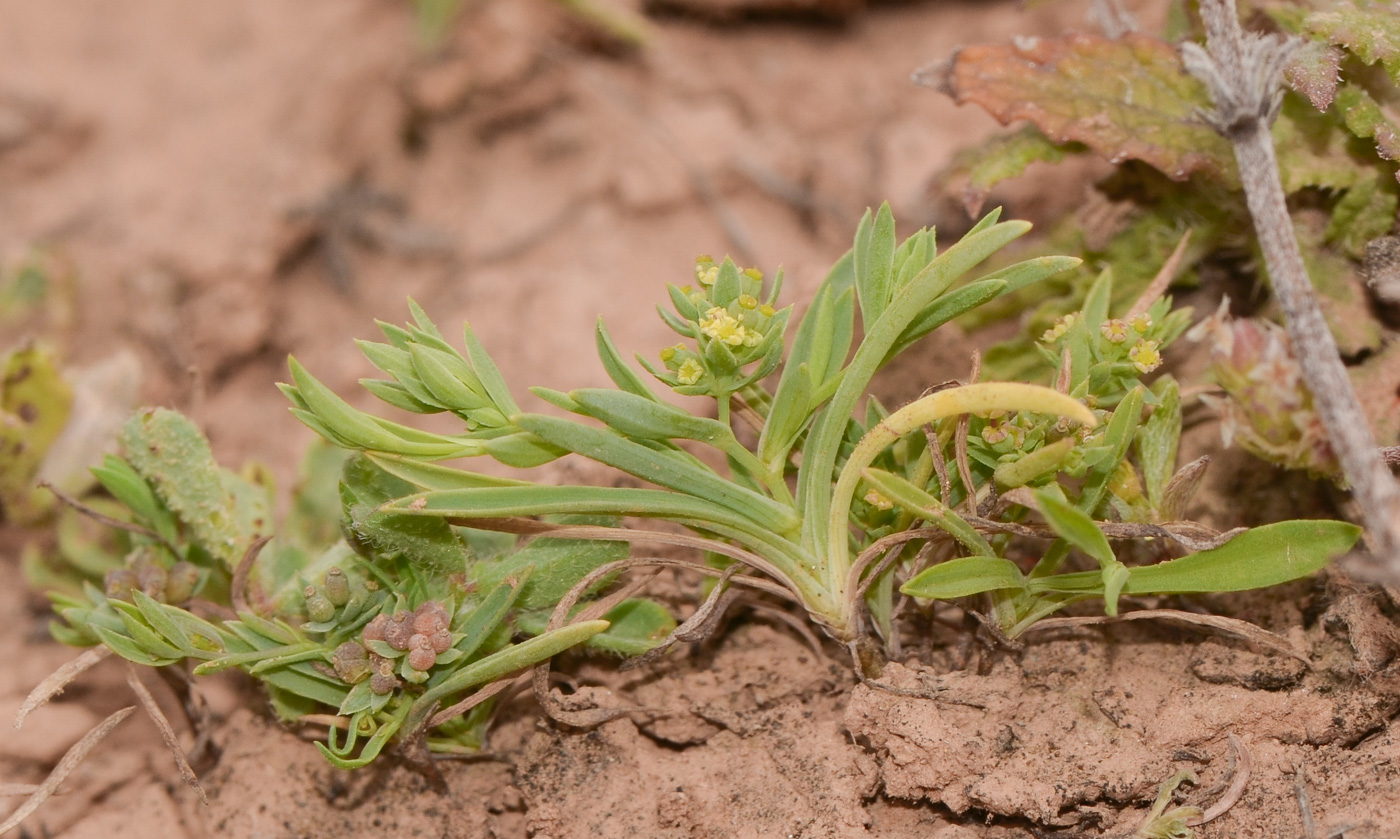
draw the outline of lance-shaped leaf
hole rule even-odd
[[[858,300],[861,306],[862,322],[867,324],[874,323],[883,312],[890,299],[896,247],[895,221],[887,201],[874,216],[868,209],[862,218],[856,233],[853,250],[855,279]]]
[[[513,417],[514,424],[537,435],[552,444],[622,470],[657,485],[708,499],[741,515],[762,527],[780,533],[790,532],[801,524],[790,509],[750,490],[738,486],[709,471],[680,459],[660,457],[656,451],[626,439],[614,433],[558,418],[529,414]]]
[[[524,610],[549,610],[560,601],[580,579],[600,566],[626,557],[629,549],[625,542],[569,539],[537,538],[521,549],[507,554],[495,561],[479,563],[470,572],[472,578],[484,589],[507,583],[513,579],[524,579],[522,573],[531,568],[528,580],[520,588],[517,605]],[[578,524],[604,524],[596,516],[584,519],[564,520],[559,523]]]
[[[616,431],[630,438],[655,440],[690,439],[718,446],[733,439],[733,433],[728,425],[712,419],[695,416],[677,407],[623,391],[605,389],[587,388],[573,391],[568,394],[577,406],[575,410],[600,420]]]
[[[1129,568],[1129,578],[1122,590],[1123,594],[1161,594],[1240,591],[1271,586],[1308,576],[1324,567],[1331,559],[1349,550],[1360,536],[1361,529],[1347,522],[1324,520],[1293,520],[1253,528],[1220,547],[1154,565]],[[1102,572],[1092,571],[1030,579],[1031,591],[1081,592],[1093,590],[1102,584]]]
[[[636,516],[706,523],[731,529],[753,530],[754,521],[728,508],[701,498],[663,490],[616,487],[564,486],[530,486],[487,487],[429,492],[402,498],[383,507],[384,511],[407,515],[432,516],[468,522],[472,519],[565,514]]]
[[[976,556],[953,559],[934,565],[912,578],[899,589],[903,593],[917,598],[946,600],[994,591],[1023,589],[1026,584],[1025,578],[1016,564],[1007,559],[990,556]]]
[[[1230,145],[1199,117],[1211,104],[1204,86],[1186,72],[1173,45],[1134,32],[1119,39],[1080,34],[1059,38],[1029,38],[1012,45],[985,45],[962,49],[945,65],[927,73],[931,85],[939,87],[960,103],[977,103],[1004,124],[1026,118],[1056,143],[1080,142],[1115,163],[1130,159],[1140,159],[1178,181],[1196,172],[1232,182],[1237,180]]]
[[[1079,548],[1099,562],[1101,567],[1108,568],[1116,563],[1116,558],[1106,537],[1090,517],[1063,499],[1063,494],[1058,491],[1041,490],[1035,493],[1038,509],[1054,531],[1072,545]]]
[[[620,389],[654,401],[659,401],[657,396],[643,380],[625,363],[601,317],[597,321],[595,332],[595,341],[598,355],[608,376]]]

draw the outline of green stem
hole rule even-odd
[[[841,604],[846,601],[838,595],[843,591],[850,568],[851,558],[848,548],[850,510],[856,489],[864,471],[884,449],[906,434],[936,420],[967,413],[985,414],[994,411],[1025,411],[1063,415],[1091,427],[1098,424],[1094,414],[1081,403],[1057,391],[1042,386],[1016,383],[993,382],[963,386],[937,392],[913,402],[882,420],[861,439],[846,462],[831,494],[826,538],[827,584]],[[850,615],[839,616],[844,626]]]

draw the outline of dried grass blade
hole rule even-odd
[[[1176,276],[1184,257],[1186,248],[1190,241],[1192,233],[1192,229],[1187,229],[1157,274],[1123,318],[1127,320],[1147,311],[1156,300],[1164,294]]]
[[[85,651],[77,657],[64,664],[41,682],[26,698],[17,712],[13,724],[17,730],[21,727],[28,714],[42,706],[59,694],[82,673],[111,655],[111,649],[105,646],[98,646]]]
[[[232,604],[236,612],[252,611],[247,601],[246,591],[251,572],[257,558],[264,546],[271,540],[272,536],[262,536],[255,540],[248,548],[235,569],[230,586],[230,595]]]
[[[1287,655],[1312,667],[1308,657],[1297,650],[1284,638],[1243,620],[1215,615],[1205,615],[1170,609],[1148,609],[1112,616],[1094,616],[1046,618],[1027,628],[1026,632],[1057,628],[1105,624],[1134,620],[1170,620],[1207,627],[1229,635],[1233,635],[1261,646]]]
[[[148,690],[140,680],[134,665],[128,664],[127,681],[143,707],[156,725],[166,745],[172,754],[182,777],[186,784],[197,792],[202,802],[207,806],[208,802],[205,792],[179,744],[178,739],[169,721]]]
[[[1234,771],[1228,788],[1222,797],[1199,817],[1192,818],[1187,821],[1188,826],[1197,826],[1208,822],[1222,815],[1234,806],[1242,797],[1252,772],[1252,757],[1247,747],[1237,735],[1230,733],[1227,738],[1236,759]]]
[[[135,706],[129,706],[115,712],[91,730],[66,752],[50,774],[31,796],[0,825],[0,835],[7,833],[19,825],[51,796],[96,745],[120,723],[135,710]]]

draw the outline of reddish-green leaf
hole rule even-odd
[[[1233,183],[1237,179],[1230,146],[1199,115],[1212,104],[1203,85],[1185,71],[1176,49],[1166,42],[1135,33],[1116,40],[1090,35],[1023,39],[1014,44],[963,48],[945,67],[942,78],[933,80],[959,103],[971,102],[980,105],[1004,124],[1025,118],[1056,143],[1079,142],[1114,162],[1138,158],[1179,181],[1196,172]]]

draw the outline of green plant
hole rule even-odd
[[[1073,601],[1101,597],[1114,615],[1120,595],[1243,589],[1308,575],[1356,540],[1358,529],[1342,522],[1291,522],[1260,529],[1232,543],[1200,526],[1175,522],[1199,477],[1199,468],[1174,474],[1180,414],[1176,383],[1164,377],[1150,390],[1140,380],[1160,364],[1160,352],[1186,328],[1189,312],[1170,312],[1169,300],[1141,301],[1120,317],[1110,317],[1113,277],[1106,271],[1092,286],[1083,311],[1048,330],[1041,351],[1059,368],[1054,387],[1002,382],[967,384],[933,392],[892,413],[865,394],[878,368],[930,331],[982,304],[1074,267],[1078,260],[1053,256],[1029,260],[959,283],[966,274],[1030,227],[988,215],[962,240],[938,254],[932,230],[921,230],[898,244],[888,206],[863,218],[852,249],[828,274],[789,342],[784,339],[792,308],[776,309],[781,273],[765,291],[761,273],[701,257],[692,285],[667,287],[673,310],[660,309],[662,318],[684,340],[642,366],[677,394],[714,399],[716,419],[694,415],[664,400],[623,361],[601,321],[595,334],[599,356],[616,389],[532,390],[535,395],[580,420],[523,412],[470,327],[464,329],[465,355],[451,346],[418,307],[409,328],[380,324],[388,343],[361,342],[365,355],[391,378],[363,380],[364,387],[389,404],[416,413],[454,412],[467,426],[460,435],[430,433],[356,411],[292,360],[293,384],[284,387],[298,417],[317,432],[421,490],[381,505],[379,513],[467,527],[560,535],[617,542],[678,544],[703,550],[711,565],[691,564],[707,574],[736,561],[748,571],[725,579],[793,599],[835,638],[852,643],[865,633],[867,612],[881,633],[890,633],[896,566],[914,597],[946,599],[991,591],[996,623],[1013,635]],[[484,455],[521,469],[540,466],[568,453],[578,454],[654,485],[648,488],[545,485],[437,465],[433,461]],[[1117,558],[1107,539],[1162,536],[1202,552],[1155,565],[1130,568]],[[684,526],[691,535],[613,524],[586,527],[526,518],[569,514],[660,519]],[[1051,540],[1028,574],[1007,553],[1017,535]],[[1060,573],[1072,546],[1098,563],[1097,571]],[[695,453],[701,446],[726,460],[724,475]],[[1022,523],[1035,510],[1049,527]],[[751,427],[747,441],[736,430],[736,419]]]
[[[169,410],[138,413],[122,431],[124,458],[110,457],[94,472],[101,484],[125,509],[121,560],[109,563],[100,588],[76,569],[80,592],[53,591],[55,638],[76,646],[102,645],[134,663],[158,667],[192,661],[197,676],[237,666],[264,684],[275,712],[286,721],[329,720],[328,742],[318,745],[331,763],[344,768],[366,765],[394,738],[419,737],[430,752],[463,752],[478,748],[491,694],[473,691],[601,634],[610,627],[606,620],[586,620],[515,643],[508,618],[521,599],[531,597],[531,573],[537,566],[549,571],[550,546],[541,546],[488,587],[477,586],[466,577],[465,544],[449,566],[427,551],[406,552],[410,540],[436,536],[430,528],[395,528],[356,518],[357,505],[379,503],[378,493],[401,486],[355,459],[347,464],[338,494],[335,481],[343,455],[328,447],[315,448],[308,459],[308,476],[275,540],[268,544],[270,488],[257,470],[243,476],[218,467],[204,438],[189,420]],[[350,542],[338,538],[342,503],[349,520]],[[552,551],[572,556],[571,544]]]

